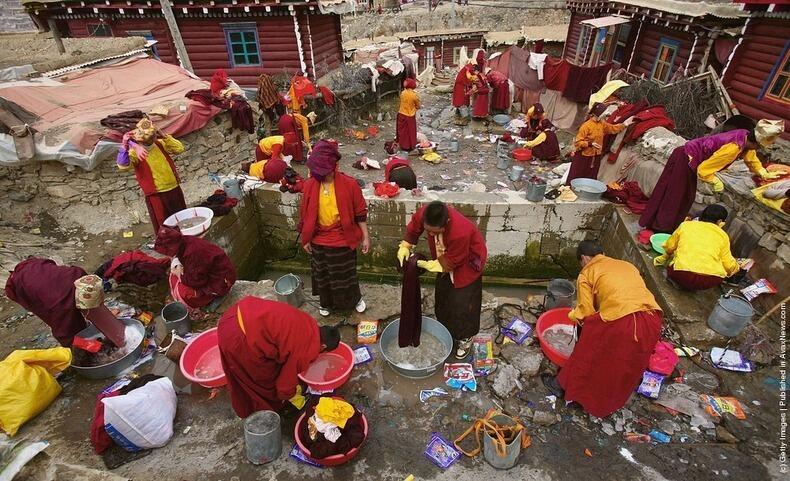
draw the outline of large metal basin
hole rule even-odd
[[[80,376],[90,379],[103,379],[115,376],[129,367],[136,362],[142,351],[145,340],[145,329],[141,322],[130,318],[119,318],[118,320],[126,326],[132,326],[143,334],[139,345],[125,356],[110,363],[98,366],[85,367],[72,363],[71,368],[75,370]],[[103,335],[94,325],[90,325],[78,333],[78,336],[88,339],[103,337]]]
[[[382,354],[394,371],[403,376],[414,379],[422,379],[430,376],[442,366],[452,351],[453,341],[449,331],[438,321],[423,315],[422,320],[422,332],[431,334],[439,340],[445,347],[445,355],[433,365],[422,369],[407,369],[396,365],[389,358],[385,347],[397,339],[399,327],[399,319],[395,320],[386,326],[381,335],[379,341],[379,346]]]

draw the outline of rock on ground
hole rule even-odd
[[[492,388],[496,396],[500,398],[505,398],[511,394],[519,385],[518,376],[519,378],[519,371],[512,365],[505,363],[500,363],[496,371],[493,376],[493,381]]]
[[[502,347],[500,355],[511,364],[519,371],[521,376],[525,379],[535,376],[539,372],[544,355],[539,347],[528,347],[515,344],[509,344]]]
[[[538,410],[534,412],[532,421],[536,424],[544,426],[549,426],[554,424],[560,421],[561,417],[557,414],[545,411]]]

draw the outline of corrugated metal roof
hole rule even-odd
[[[659,10],[664,12],[693,17],[702,17],[708,15],[720,18],[737,18],[749,16],[742,9],[742,5],[736,5],[729,3],[720,3],[698,2],[674,0],[614,0],[613,3],[618,3]]]
[[[91,61],[73,65],[42,73],[42,76],[52,78],[56,77],[78,70],[105,62],[123,58],[127,58],[150,53],[150,48],[158,42],[155,41],[149,41],[145,48],[133,50],[122,54],[96,59]]]
[[[487,33],[488,29],[438,29],[432,30],[410,32],[404,32],[396,33],[395,35],[402,40],[414,39],[428,37],[433,37],[442,38],[453,37],[476,34],[482,35]]]
[[[605,16],[607,17],[602,17],[584,20],[579,23],[589,25],[596,28],[600,28],[627,23],[633,19],[619,16]]]
[[[547,42],[565,42],[569,24],[559,24],[557,25],[527,26],[519,30],[508,31],[490,32],[485,35],[486,42],[489,46],[504,45],[514,45],[523,39],[534,41],[535,40],[543,40]]]

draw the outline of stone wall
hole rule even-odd
[[[92,172],[57,162],[40,162],[18,167],[0,167],[0,217],[44,209],[67,223],[82,226],[89,234],[123,229],[138,222],[148,222],[147,210],[133,172],[119,172],[113,158],[102,161]],[[256,139],[254,135],[231,129],[229,113],[222,113],[213,119],[203,128],[180,139],[184,143],[185,152],[174,157],[188,204],[200,202],[217,187],[208,180],[209,171],[224,174],[237,170],[241,161],[253,156]]]
[[[372,253],[358,257],[361,275],[378,279],[394,275],[393,267],[398,244],[402,239],[404,229],[411,215],[419,205],[434,200],[441,200],[452,204],[476,224],[486,239],[489,255],[486,274],[489,281],[512,281],[516,278],[527,279],[547,279],[558,276],[571,277],[579,271],[574,252],[577,242],[584,239],[600,237],[606,225],[611,223],[613,206],[605,202],[583,202],[565,203],[546,201],[539,203],[528,202],[518,192],[482,193],[428,192],[424,197],[417,199],[408,194],[389,200],[374,197],[371,189],[364,189],[369,211],[368,224],[372,241]],[[260,188],[252,194],[256,200],[261,233],[261,247],[266,253],[266,261],[276,269],[306,270],[309,266],[308,259],[296,241],[300,195],[283,194],[272,188]],[[419,248],[427,253],[427,247],[423,240]]]
[[[36,28],[29,16],[24,10],[21,4],[21,0],[3,0],[0,4],[0,32],[4,33],[28,31],[35,31]]]

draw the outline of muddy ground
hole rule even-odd
[[[569,16],[568,12],[564,7],[564,2],[548,2],[540,0],[495,0],[473,1],[471,6],[456,6],[456,23],[453,25],[451,4],[445,2],[432,12],[428,12],[425,0],[404,6],[401,12],[370,13],[344,16],[342,26],[343,41],[380,36],[389,36],[400,32],[432,30],[450,28],[476,28],[494,31],[502,31],[519,30],[522,26],[541,25],[553,25],[567,23]]]

